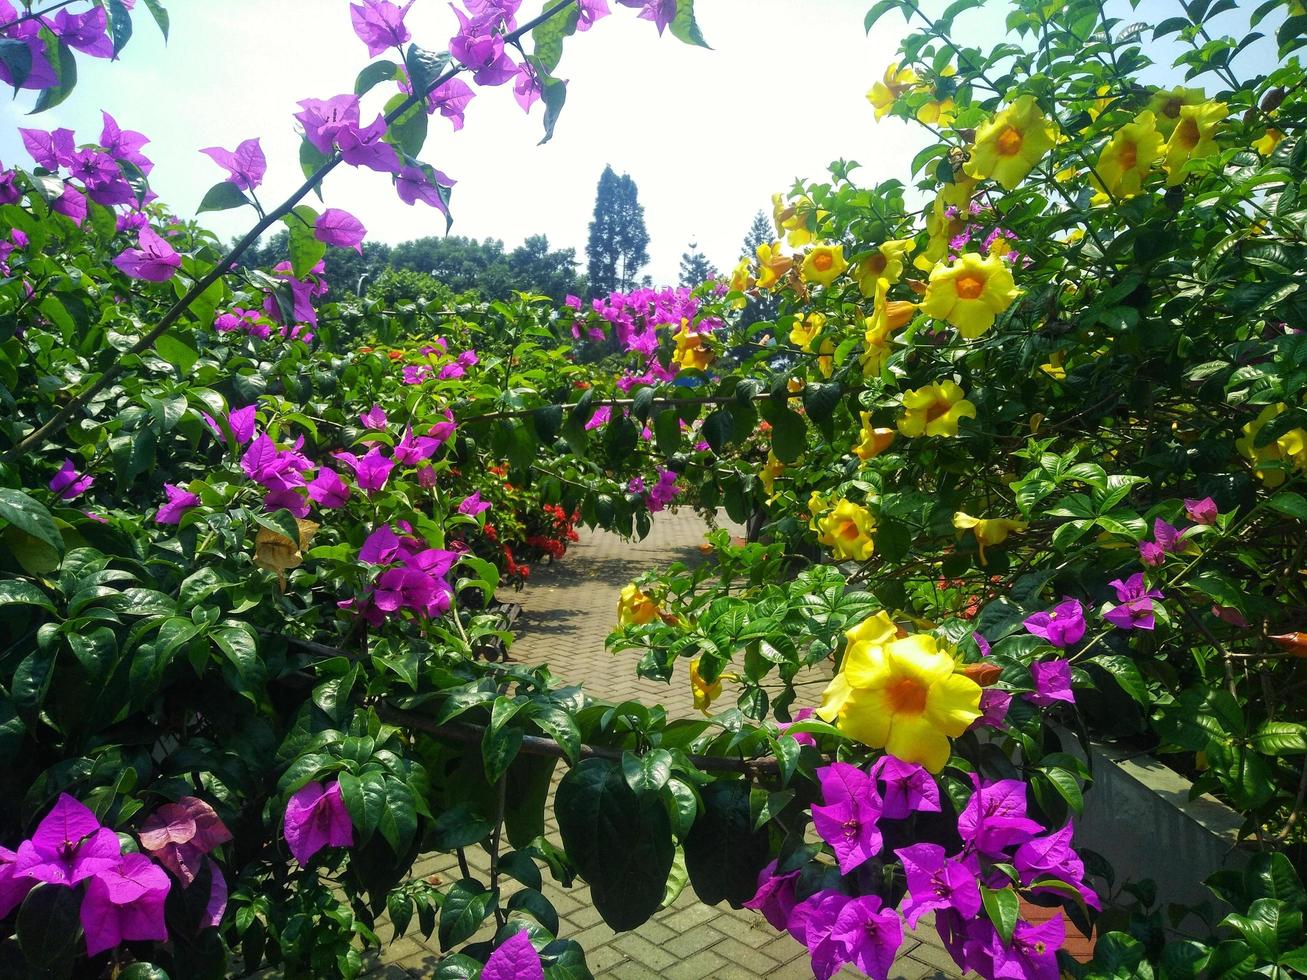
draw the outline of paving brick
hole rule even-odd
[[[728,961],[716,953],[715,949],[701,951],[686,959],[681,959],[663,973],[664,980],[714,980],[722,976],[722,970]]]
[[[727,962],[752,970],[756,976],[766,976],[770,970],[779,965],[778,961],[767,955],[760,950],[747,944],[732,936],[728,936],[711,949],[712,951],[724,957]]]
[[[609,944],[631,959],[655,971],[664,972],[673,964],[677,962],[678,956],[673,952],[670,944],[665,948],[654,943],[637,933],[633,932],[618,936]]]
[[[688,957],[701,950],[709,947],[719,942],[724,938],[723,933],[714,928],[708,923],[703,923],[676,937],[664,946],[667,950],[679,957]]]

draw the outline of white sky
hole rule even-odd
[[[453,195],[454,234],[498,238],[511,248],[530,234],[545,233],[555,247],[573,246],[582,260],[597,180],[605,164],[632,175],[638,186],[651,239],[649,272],[657,283],[675,282],[680,255],[692,239],[719,268],[730,269],[754,213],[798,178],[822,178],[829,163],[841,157],[862,163],[862,183],[908,176],[909,160],[924,144],[925,130],[894,119],[876,122],[864,95],[894,56],[906,28],[900,14],[886,14],[868,38],[861,23],[873,0],[697,0],[698,19],[712,51],[683,44],[610,0],[614,13],[587,33],[568,38],[558,75],[571,81],[568,100],[552,142],[540,148],[542,106],[526,118],[512,97],[511,86],[483,89],[468,107],[466,127],[456,135],[446,119],[434,117],[423,158],[459,181]],[[151,186],[178,214],[190,214],[223,172],[197,150],[259,136],[270,163],[262,201],[277,202],[302,182],[293,114],[299,99],[350,92],[367,50],[351,30],[347,0],[165,0],[172,16],[172,40],[166,48],[143,4],[137,6],[135,35],[117,65],[78,56],[80,83],[67,103],[39,116],[25,116],[32,94],[0,106],[0,161],[31,166],[14,128],[73,128],[82,142],[98,139],[101,107],[153,139],[145,151],[156,163]],[[444,231],[444,218],[427,206],[400,203],[387,176],[343,167],[327,180],[327,204],[353,211],[368,226],[370,240],[394,243]],[[457,22],[444,0],[417,0],[407,19],[417,43],[444,50]],[[981,47],[998,39],[1008,4],[993,0],[958,35]],[[1112,0],[1123,23],[1178,13],[1177,0],[1143,0],[1134,11],[1124,0]],[[206,224],[227,237],[246,231],[254,216],[246,210],[206,215]],[[364,110],[374,116],[384,98],[378,86]],[[1173,54],[1153,43],[1148,52],[1165,64]],[[924,0],[922,8],[938,14],[946,0]],[[1155,81],[1175,84],[1179,77],[1164,69]],[[523,21],[543,5],[526,0]]]
[[[713,51],[687,46],[610,0],[615,12],[587,33],[568,38],[558,75],[570,79],[569,97],[553,140],[540,148],[542,106],[526,118],[507,86],[482,90],[468,107],[466,127],[456,135],[447,120],[434,117],[423,158],[455,178],[453,234],[501,238],[511,247],[530,234],[546,233],[555,247],[573,246],[582,260],[597,180],[605,164],[632,175],[639,188],[651,239],[649,272],[657,282],[675,281],[680,256],[692,238],[718,266],[731,266],[754,213],[799,177],[820,177],[839,156],[860,161],[876,179],[905,172],[922,136],[896,120],[876,124],[864,94],[892,58],[903,33],[902,17],[888,14],[869,38],[861,24],[871,0],[698,0],[698,20]],[[356,74],[366,63],[366,49],[351,30],[347,0],[171,0],[172,38],[167,48],[142,4],[137,7],[135,35],[117,65],[78,56],[80,83],[67,103],[41,115],[26,117],[30,93],[0,107],[0,161],[32,166],[14,128],[74,128],[80,142],[98,139],[101,107],[153,140],[145,151],[156,163],[151,186],[176,212],[189,215],[222,171],[197,150],[260,136],[270,168],[261,198],[266,204],[286,196],[301,180],[293,116],[298,99],[351,92]],[[326,203],[357,213],[375,241],[393,242],[444,232],[444,218],[422,204],[411,208],[399,202],[386,175],[343,168],[327,180]],[[416,42],[443,51],[457,24],[446,2],[418,0],[407,19]],[[254,217],[249,210],[206,215],[207,224],[226,237],[245,231]],[[522,10],[533,15],[541,6],[528,0]]]

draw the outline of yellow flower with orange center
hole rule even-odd
[[[780,241],[770,244],[761,244],[757,246],[756,251],[759,267],[757,287],[766,290],[773,289],[793,267],[794,261],[793,257],[782,254]]]
[[[874,551],[873,531],[876,523],[872,514],[865,508],[846,499],[840,499],[834,507],[816,520],[819,543],[831,549],[833,558],[837,561],[855,560],[864,561],[871,557]]]
[[[683,319],[680,330],[673,337],[677,346],[672,358],[681,370],[704,370],[715,361],[716,355],[705,343],[706,335],[691,330],[689,319]]]
[[[1154,114],[1149,110],[1139,114],[1134,121],[1122,127],[1112,137],[1101,152],[1095,169],[1096,181],[1102,189],[1117,199],[1125,199],[1139,194],[1152,166],[1160,159],[1163,138],[1156,126]]]
[[[1277,403],[1263,408],[1255,420],[1242,426],[1244,436],[1235,443],[1239,452],[1254,464],[1255,475],[1269,488],[1277,488],[1285,482],[1289,471],[1295,469],[1307,471],[1307,432],[1302,428],[1295,428],[1262,445],[1257,445],[1259,434],[1262,428],[1287,409],[1285,403]]]
[[[797,320],[791,329],[789,338],[792,343],[806,351],[810,351],[814,340],[821,334],[827,318],[821,313],[814,312],[801,319]]]
[[[1021,182],[1053,146],[1057,137],[1057,128],[1050,122],[1031,95],[1021,95],[1012,104],[978,127],[970,159],[964,167],[966,173],[975,178],[992,178],[1005,189],[1011,190]]]
[[[1185,105],[1180,110],[1180,118],[1173,129],[1166,145],[1163,166],[1167,173],[1167,185],[1176,185],[1183,180],[1187,167],[1191,162],[1211,155],[1219,150],[1214,138],[1219,125],[1228,113],[1228,107],[1224,103],[1204,102],[1197,105]]]
[[[617,611],[617,619],[619,627],[631,625],[644,625],[659,617],[660,612],[656,603],[632,582],[623,588],[619,596]]]
[[[787,243],[791,248],[800,248],[816,240],[816,228],[819,220],[825,213],[818,210],[810,198],[805,196],[787,202],[781,194],[773,194],[773,218],[778,235],[784,235]]]
[[[842,245],[820,245],[814,247],[807,254],[802,265],[801,274],[806,281],[829,287],[849,266],[844,257]]]
[[[960,419],[965,418],[976,418],[976,407],[966,399],[964,391],[953,381],[946,380],[902,393],[901,398],[904,413],[898,421],[898,428],[901,434],[910,438],[926,436],[957,437]]]
[[[1152,94],[1145,108],[1154,114],[1155,124],[1164,137],[1169,138],[1182,118],[1182,110],[1187,106],[1194,106],[1206,101],[1206,93],[1201,89],[1178,86],[1170,90],[1159,89]]]
[[[875,109],[875,118],[878,120],[884,117],[903,94],[918,84],[918,75],[910,68],[900,68],[898,63],[891,63],[885,70],[882,80],[876,82],[866,95],[867,99]]]
[[[816,716],[839,727],[844,734],[873,748],[882,748],[904,762],[920,764],[933,773],[941,771],[951,754],[950,738],[959,738],[980,715],[981,686],[958,670],[956,660],[929,634],[900,635],[896,624],[882,611],[845,633],[849,640],[839,671],[826,690]]]
[[[874,252],[858,262],[854,269],[853,276],[863,296],[870,297],[876,294],[877,285],[883,280],[887,286],[898,283],[903,274],[905,257],[916,248],[916,242],[912,239],[885,241]]]
[[[1007,310],[1020,294],[1007,263],[992,253],[983,257],[979,254],[967,252],[950,265],[937,264],[931,272],[921,308],[929,316],[946,321],[957,328],[964,339],[975,339],[991,328],[997,316]]]
[[[861,426],[858,443],[854,445],[852,450],[861,460],[866,461],[871,459],[888,449],[895,439],[895,433],[892,429],[874,426],[869,412],[860,412]]]
[[[865,319],[865,349],[859,360],[865,377],[881,374],[891,353],[889,345],[892,334],[908,324],[916,314],[918,308],[917,304],[904,301],[891,301],[887,299],[889,284],[882,280],[877,287],[872,316]]]
[[[1028,522],[1006,519],[980,519],[960,511],[955,513],[953,520],[954,527],[962,531],[971,530],[977,539],[979,560],[982,566],[987,564],[985,548],[999,544],[1007,540],[1010,533],[1023,532],[1028,528]]]

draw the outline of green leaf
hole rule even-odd
[[[864,31],[869,34],[871,30],[884,14],[901,6],[901,0],[880,0],[868,11],[864,18]]]
[[[543,117],[544,136],[537,145],[543,145],[552,139],[556,124],[567,99],[567,82],[561,79],[551,78],[541,78],[541,96],[545,109]]]
[[[655,418],[654,428],[655,440],[658,451],[666,457],[672,456],[679,450],[681,438],[680,420],[676,409],[670,408],[659,412]]]
[[[1100,666],[1110,674],[1124,691],[1133,699],[1142,704],[1148,703],[1148,695],[1147,686],[1138,667],[1131,658],[1121,655],[1099,655],[1088,661]]]
[[[312,208],[305,205],[300,205],[282,219],[289,231],[289,246],[293,277],[297,279],[305,278],[325,255],[328,246],[315,237],[315,232],[318,213]]]
[[[515,893],[509,900],[507,904],[508,911],[522,911],[531,916],[552,935],[556,935],[559,930],[559,921],[557,912],[552,904],[539,890],[526,888]]]
[[[1255,853],[1250,859],[1244,874],[1246,892],[1249,900],[1268,898],[1283,902],[1289,909],[1307,910],[1307,898],[1304,894],[1303,886],[1289,858],[1283,852]]]
[[[168,41],[170,30],[170,19],[166,10],[160,0],[145,0],[146,5],[153,17],[166,42]]]
[[[338,776],[342,797],[354,828],[359,832],[360,838],[358,842],[360,846],[367,844],[378,827],[387,804],[387,790],[383,774],[372,769],[359,777],[345,771],[340,772]]]
[[[987,916],[1005,944],[1009,944],[1017,921],[1019,909],[1019,899],[1013,888],[992,889],[982,885],[981,890],[984,908]]]
[[[109,32],[112,38],[115,58],[125,47],[132,37],[133,29],[131,15],[123,0],[109,0]]]
[[[588,758],[565,774],[555,795],[555,812],[565,850],[582,876],[590,885],[595,908],[611,928],[620,931],[635,929],[659,908],[675,855],[668,814],[658,797],[640,797],[629,788],[620,768],[608,760]]]
[[[55,607],[41,589],[33,583],[21,580],[2,580],[0,584],[0,608],[15,605],[32,605],[41,607],[51,612],[55,612]]]
[[[1227,915],[1221,925],[1237,930],[1256,954],[1266,962],[1276,963],[1283,952],[1300,937],[1303,917],[1301,912],[1289,910],[1282,901],[1270,898],[1259,898],[1250,905],[1247,916],[1234,913]]]
[[[446,951],[472,937],[493,909],[496,899],[496,893],[489,890],[475,880],[464,879],[455,883],[446,895],[441,909],[438,932],[439,943],[442,951]]]
[[[252,206],[252,201],[234,184],[225,180],[212,186],[206,193],[196,212],[198,214],[209,212],[228,210],[245,206]]]
[[[806,435],[806,427],[801,416],[784,406],[774,407],[764,406],[763,413],[772,426],[771,440],[773,450],[778,460],[787,464],[795,462],[802,454],[805,447]]]
[[[384,778],[386,802],[379,816],[377,827],[383,837],[397,856],[405,854],[417,830],[417,815],[413,794],[407,784],[394,776],[387,774]]]
[[[1300,520],[1307,521],[1307,499],[1298,493],[1290,491],[1280,491],[1267,501],[1267,506],[1280,513]]]
[[[198,352],[183,340],[169,332],[164,332],[155,342],[155,349],[161,358],[178,369],[183,376],[188,375],[199,359]]]
[[[54,67],[59,81],[55,86],[42,90],[31,114],[37,114],[59,105],[70,96],[78,80],[76,60],[71,48],[63,42],[55,39],[48,29],[43,28],[41,34],[45,40],[47,61]]]
[[[1267,720],[1251,736],[1252,746],[1257,752],[1267,755],[1295,755],[1307,753],[1307,725],[1291,722]]]
[[[36,500],[21,491],[10,488],[0,488],[0,518],[6,521],[9,525],[22,531],[52,548],[61,556],[64,551],[63,540],[48,510]]]
[[[0,39],[0,61],[6,67],[16,93],[20,89],[23,83],[29,76],[33,62],[31,50],[24,41],[13,38]]]
[[[676,13],[670,25],[671,33],[682,42],[706,48],[710,47],[704,39],[695,19],[694,6],[694,0],[676,0]]]
[[[72,960],[76,954],[80,927],[79,917],[80,895],[77,889],[42,883],[27,895],[17,913],[16,936],[23,953],[31,965],[39,967],[51,967],[58,963]]]
[[[299,540],[299,527],[296,519],[289,510],[283,508],[271,513],[260,513],[255,517],[258,524],[286,538],[298,546]]]
[[[670,778],[673,758],[669,751],[659,748],[641,756],[630,752],[623,752],[621,763],[624,777],[629,787],[638,794],[658,793]]]
[[[425,100],[419,100],[390,121],[383,139],[395,146],[410,157],[417,157],[421,152],[428,134],[428,118]],[[400,93],[390,99],[383,108],[388,119],[408,101],[408,95]]]
[[[725,409],[717,409],[708,416],[703,425],[702,430],[705,439],[714,452],[720,455],[731,440],[733,431],[733,421],[730,412]]]
[[[404,56],[405,64],[413,91],[428,93],[450,65],[450,56],[446,52],[435,53],[412,43]]]
[[[744,780],[711,783],[701,790],[702,810],[683,845],[690,879],[699,900],[712,906],[724,900],[738,909],[756,893],[758,875],[769,859],[768,834],[766,829],[755,829],[751,812],[749,786]]]
[[[574,4],[535,27],[531,35],[534,44],[533,55],[538,64],[538,69],[551,76],[561,60],[564,39],[575,32],[579,19],[579,11]]]
[[[485,730],[482,740],[482,755],[486,778],[488,782],[494,783],[503,775],[516,757],[523,741],[524,733],[520,727],[507,727],[497,730],[492,727]]]
[[[395,80],[401,77],[399,66],[390,60],[382,60],[368,64],[357,76],[354,91],[355,95],[362,97],[377,85],[386,82]]]

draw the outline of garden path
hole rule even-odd
[[[515,627],[520,635],[510,654],[515,662],[546,663],[563,679],[581,683],[598,698],[617,701],[634,698],[663,705],[673,718],[694,715],[689,683],[682,671],[671,685],[636,677],[632,655],[609,655],[603,641],[614,626],[619,588],[649,568],[698,559],[707,524],[689,510],[659,516],[648,539],[632,543],[605,531],[584,531],[560,564],[533,568],[531,584],[516,598],[525,608]],[[561,917],[561,935],[578,940],[596,977],[620,980],[752,980],[763,977],[779,980],[805,980],[812,977],[807,951],[787,935],[776,932],[755,912],[701,905],[688,885],[677,901],[632,933],[616,934],[604,924],[590,902],[583,882],[567,890],[548,880],[545,891]],[[958,977],[959,972],[942,946],[927,915],[917,933],[907,935],[890,980]],[[372,975],[394,980],[431,976],[440,957],[438,943],[413,932],[385,947]],[[435,854],[416,863],[414,873],[448,883],[461,877],[453,855]],[[826,680],[815,675],[800,688],[799,703],[816,703]],[[488,863],[481,852],[468,854],[474,873],[488,880]],[[557,841],[557,824],[549,813],[546,832]],[[847,967],[838,977],[862,977]],[[388,941],[389,925],[383,923],[378,933]],[[726,524],[737,535],[743,529]]]

